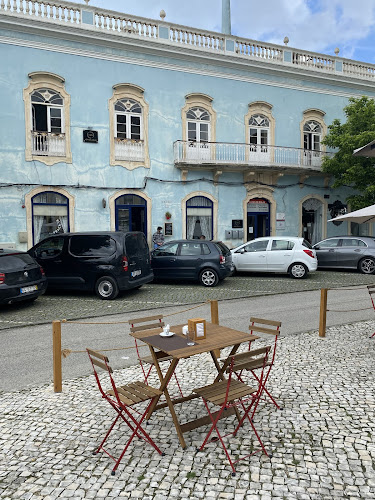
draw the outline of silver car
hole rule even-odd
[[[349,236],[336,237],[328,238],[317,243],[313,247],[316,251],[319,268],[329,268],[356,269],[365,274],[374,274],[375,270],[375,237]]]

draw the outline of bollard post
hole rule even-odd
[[[319,337],[325,337],[326,329],[326,325],[327,303],[327,295],[328,289],[321,289],[320,311],[319,332]]]
[[[53,344],[53,370],[54,392],[62,392],[62,366],[61,343],[61,321],[56,320],[52,322]]]
[[[211,323],[219,325],[218,305],[218,301],[216,300],[210,300],[211,310]],[[214,351],[216,357],[219,358],[221,354],[220,349],[218,349]]]

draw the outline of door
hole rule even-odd
[[[273,238],[270,249],[267,252],[267,266],[269,271],[282,272],[286,272],[292,262],[294,253],[295,242],[283,239]]]
[[[177,257],[176,256],[177,262],[176,271],[181,278],[194,279],[197,277],[198,271],[203,261],[202,253],[201,244],[197,242],[195,243],[189,242],[184,243],[180,243],[180,248]]]
[[[52,237],[43,240],[42,242],[29,250],[29,254],[34,257],[44,270],[48,280],[48,284],[52,286],[57,285],[63,285],[69,283],[69,269],[67,268],[65,263],[66,247],[64,249],[64,243],[66,244],[66,238],[62,237]]]
[[[367,249],[367,246],[365,242],[357,238],[346,238],[341,240],[341,245],[336,248],[336,265],[342,267],[357,268],[359,260],[360,260]]]
[[[164,278],[174,278],[178,276],[176,274],[178,265],[177,258],[178,243],[168,243],[153,251],[151,255],[151,262],[153,270],[155,277]]]
[[[253,241],[242,247],[236,252],[234,260],[237,271],[267,271],[267,247],[270,240],[268,239],[262,239]]]
[[[318,262],[318,267],[335,267],[337,260],[337,250],[339,245],[340,239],[338,238],[330,238],[319,243],[319,245],[314,247],[316,251]]]
[[[143,232],[146,236],[147,232],[147,225],[146,216],[147,202],[139,196],[129,194],[131,195],[124,195],[116,199],[115,204],[115,225],[116,231],[128,232],[135,231]]]
[[[270,211],[269,204],[266,200],[262,199],[253,199],[248,202],[247,207],[247,241],[250,241],[256,238],[268,236],[270,235]]]

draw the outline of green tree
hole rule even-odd
[[[344,109],[346,117],[346,122],[342,124],[339,119],[335,119],[328,127],[329,132],[322,142],[331,148],[337,149],[333,157],[325,157],[322,166],[323,171],[332,175],[334,179],[333,188],[346,185],[355,189],[358,193],[348,197],[347,201],[351,204],[351,209],[356,210],[375,203],[375,158],[353,157],[354,150],[367,144],[375,139],[375,102],[369,98],[364,96],[360,98],[350,98],[349,103]]]

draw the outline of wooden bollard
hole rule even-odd
[[[219,325],[218,303],[218,301],[216,300],[210,300],[211,310],[211,323]],[[218,359],[220,357],[221,353],[220,349],[216,349],[218,350],[214,350],[215,355]]]
[[[321,289],[320,310],[319,331],[319,337],[325,337],[326,331],[326,326],[327,304],[327,295],[328,289]]]
[[[56,320],[52,322],[53,344],[53,371],[54,391],[55,393],[62,392],[62,364],[61,341],[61,321]]]

